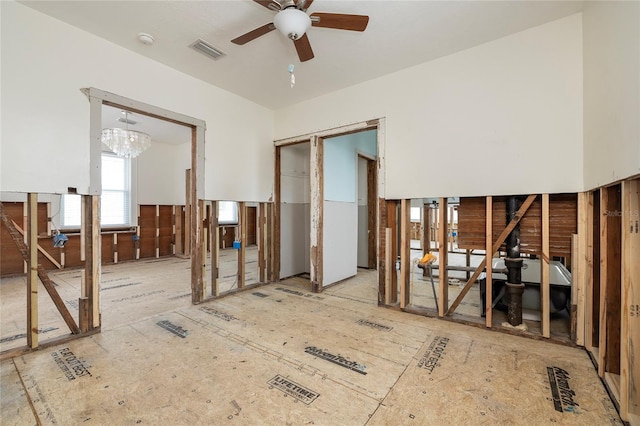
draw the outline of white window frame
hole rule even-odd
[[[218,201],[218,225],[238,225],[238,203],[234,201]]]
[[[124,189],[115,189],[103,187],[101,202],[101,228],[113,228],[132,227],[136,225],[133,209],[136,205],[137,198],[134,193],[135,186],[132,177],[135,176],[134,170],[134,162],[130,159],[119,157],[112,153],[108,152],[102,152],[101,158],[110,157],[121,159],[124,163]],[[74,194],[63,194],[61,198],[61,204],[60,229],[78,229],[81,225],[81,204],[80,195]],[[123,208],[124,212],[124,220],[120,223],[109,223],[105,224],[105,207],[104,198],[105,192],[110,193],[118,192],[126,194]],[[103,184],[108,182],[103,173],[102,180]],[[71,208],[73,213],[68,213]]]

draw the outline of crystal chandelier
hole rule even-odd
[[[136,131],[128,129],[129,123],[136,124],[128,119],[128,111],[122,111],[125,115],[124,119],[119,120],[126,122],[126,129],[118,128],[107,128],[102,130],[101,139],[102,143],[108,146],[110,150],[120,157],[129,158],[134,158],[151,146],[151,137],[146,133]]]

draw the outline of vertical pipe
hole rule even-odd
[[[507,315],[509,324],[516,326],[522,324],[522,297],[524,290],[524,283],[522,285],[521,272],[523,260],[520,256],[520,224],[518,223],[507,237],[506,241],[507,255],[505,262],[507,269],[507,281],[506,285],[508,298],[508,310]],[[507,212],[506,223],[509,224],[516,214],[522,204],[520,199],[516,196],[510,196],[507,201]]]

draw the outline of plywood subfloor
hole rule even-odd
[[[153,286],[164,293],[137,292],[144,287],[127,286],[111,289],[118,304],[103,297],[102,314],[104,324],[102,333],[2,362],[2,397],[1,408],[2,424],[273,424],[359,425],[434,424],[621,424],[614,409],[585,351],[377,307],[376,271],[362,271],[355,277],[318,294],[308,292],[305,281],[297,277],[192,307],[188,298],[167,299],[184,292],[187,285],[171,273],[186,265],[168,262],[165,268],[161,261],[153,267],[166,273],[149,273]],[[138,276],[125,264],[110,270],[111,279]],[[137,314],[137,309],[156,306],[156,313]]]
[[[410,308],[430,311],[433,315],[437,315],[436,304],[431,282],[429,276],[423,276],[423,270],[412,265],[411,276]],[[482,305],[479,285],[476,281],[472,286],[455,311],[453,317],[480,324],[485,324],[485,319],[482,315]],[[570,342],[570,314],[566,311],[550,314],[550,334],[552,338],[561,342]],[[450,306],[463,289],[466,282],[466,273],[459,271],[449,271],[448,292]],[[524,312],[523,321],[527,328],[525,333],[538,336],[542,336],[540,317],[540,312]],[[507,322],[507,313],[494,308],[492,319],[492,325],[496,328],[503,328],[502,324]],[[455,266],[465,266],[465,253],[449,253],[448,264]],[[483,259],[484,255],[472,255],[470,259],[470,266],[477,267]],[[437,296],[440,283],[437,269],[433,273],[433,286]],[[411,250],[411,265],[422,257],[421,251]]]

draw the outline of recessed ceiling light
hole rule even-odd
[[[138,40],[142,43],[146,45],[152,45],[154,42],[154,37],[149,34],[145,33],[139,33],[137,36]]]

